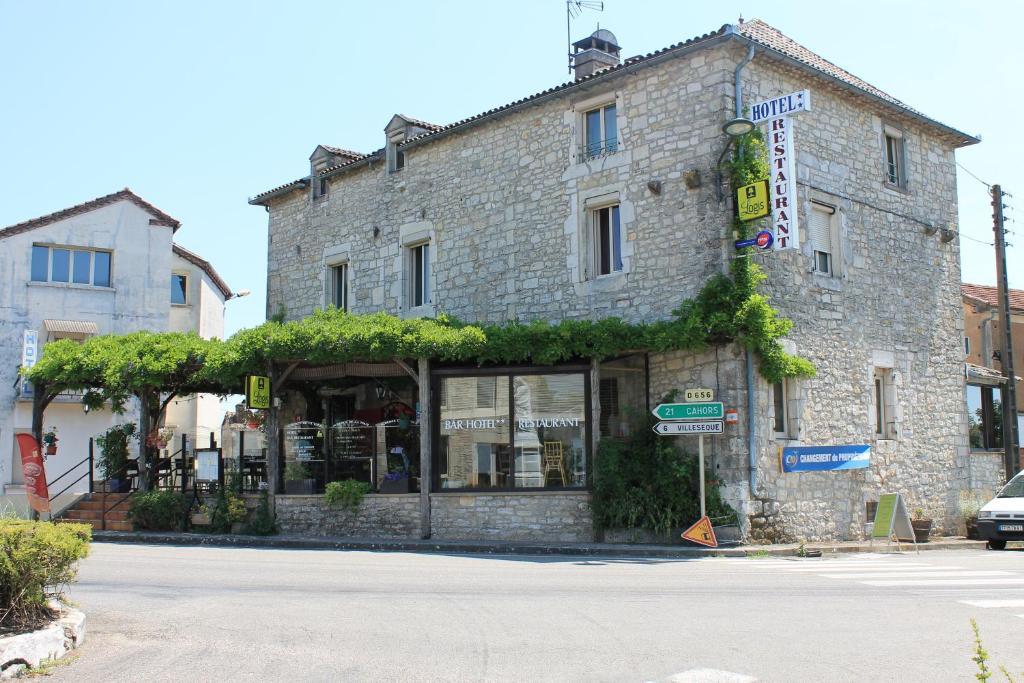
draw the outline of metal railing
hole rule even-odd
[[[88,470],[72,481],[57,493],[48,498],[51,503],[57,498],[83,479],[88,476],[88,493],[92,495],[94,486],[93,482],[94,462],[94,446],[93,439],[89,438],[88,455],[81,461],[73,465],[61,475],[54,479],[48,483],[48,488],[76,470],[82,465],[88,463]]]
[[[616,138],[610,138],[608,139],[588,142],[583,144],[580,151],[581,159],[586,160],[594,159],[609,155],[618,151],[618,143]]]

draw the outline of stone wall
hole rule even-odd
[[[469,540],[563,542],[590,542],[594,540],[593,521],[589,494],[576,492],[539,492],[533,493],[499,494],[482,493],[468,494],[431,494],[431,526],[432,538],[443,540]]]
[[[326,506],[322,495],[278,495],[275,499],[277,527],[281,533],[311,536],[327,536],[408,539],[421,538],[419,494],[404,494],[390,495],[370,494],[365,496],[358,510],[354,512],[343,509],[333,509]]]
[[[407,150],[405,169],[390,175],[379,162],[330,178],[328,196],[314,200],[303,190],[270,201],[268,312],[286,306],[287,318],[300,318],[323,305],[327,259],[348,259],[353,311],[422,315],[443,312],[471,321],[620,317],[634,322],[662,319],[733,259],[730,201],[721,201],[713,179],[716,159],[726,143],[720,124],[731,116],[733,70],[745,51],[727,44],[605,78]],[[814,109],[794,117],[799,222],[806,228],[813,201],[833,208],[833,273],[819,274],[805,231],[800,250],[752,255],[767,271],[763,292],[794,324],[788,348],[815,362],[817,377],[789,382],[787,434],[774,434],[772,386],[755,375],[755,495],[750,495],[745,365],[742,352],[730,347],[699,354],[651,354],[651,400],[672,388],[713,384],[723,401],[739,410],[739,423],[711,440],[712,466],[725,483],[727,500],[750,520],[744,533],[757,540],[861,538],[866,504],[893,490],[934,517],[939,531],[956,529],[958,496],[969,486],[958,243],[924,233],[929,225],[957,228],[954,144],[915,118],[892,112],[773,61],[762,50],[744,71],[744,98],[749,103],[809,87]],[[469,495],[438,499],[438,534],[506,534],[518,508],[531,509],[517,497]],[[596,278],[587,273],[585,215],[594,202],[617,201],[621,207],[623,273]],[[865,470],[794,474],[780,472],[779,449],[785,445],[871,444],[873,465]],[[585,162],[578,155],[581,112],[615,101],[620,136],[617,152]],[[427,236],[431,241],[434,296],[431,305],[410,311],[404,298],[403,244]],[[884,129],[897,125],[906,139],[907,188],[885,185]],[[873,372],[880,367],[893,375],[892,433],[880,438],[874,427]]]

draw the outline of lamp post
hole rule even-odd
[[[716,185],[718,193],[718,200],[722,201],[724,198],[722,191],[722,179],[721,166],[724,158],[734,143],[736,139],[753,131],[756,126],[753,121],[742,117],[738,117],[725,122],[722,127],[722,131],[728,136],[728,141],[718,158],[715,169],[716,175]]]

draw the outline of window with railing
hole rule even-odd
[[[595,158],[614,153],[618,150],[616,110],[616,105],[614,103],[584,112],[584,141],[582,155],[584,159]]]

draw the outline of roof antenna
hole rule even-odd
[[[569,52],[568,55],[568,73],[573,74],[573,60],[571,30],[571,19],[579,16],[584,9],[590,9],[602,12],[604,3],[600,0],[566,0],[567,20],[567,40]]]

